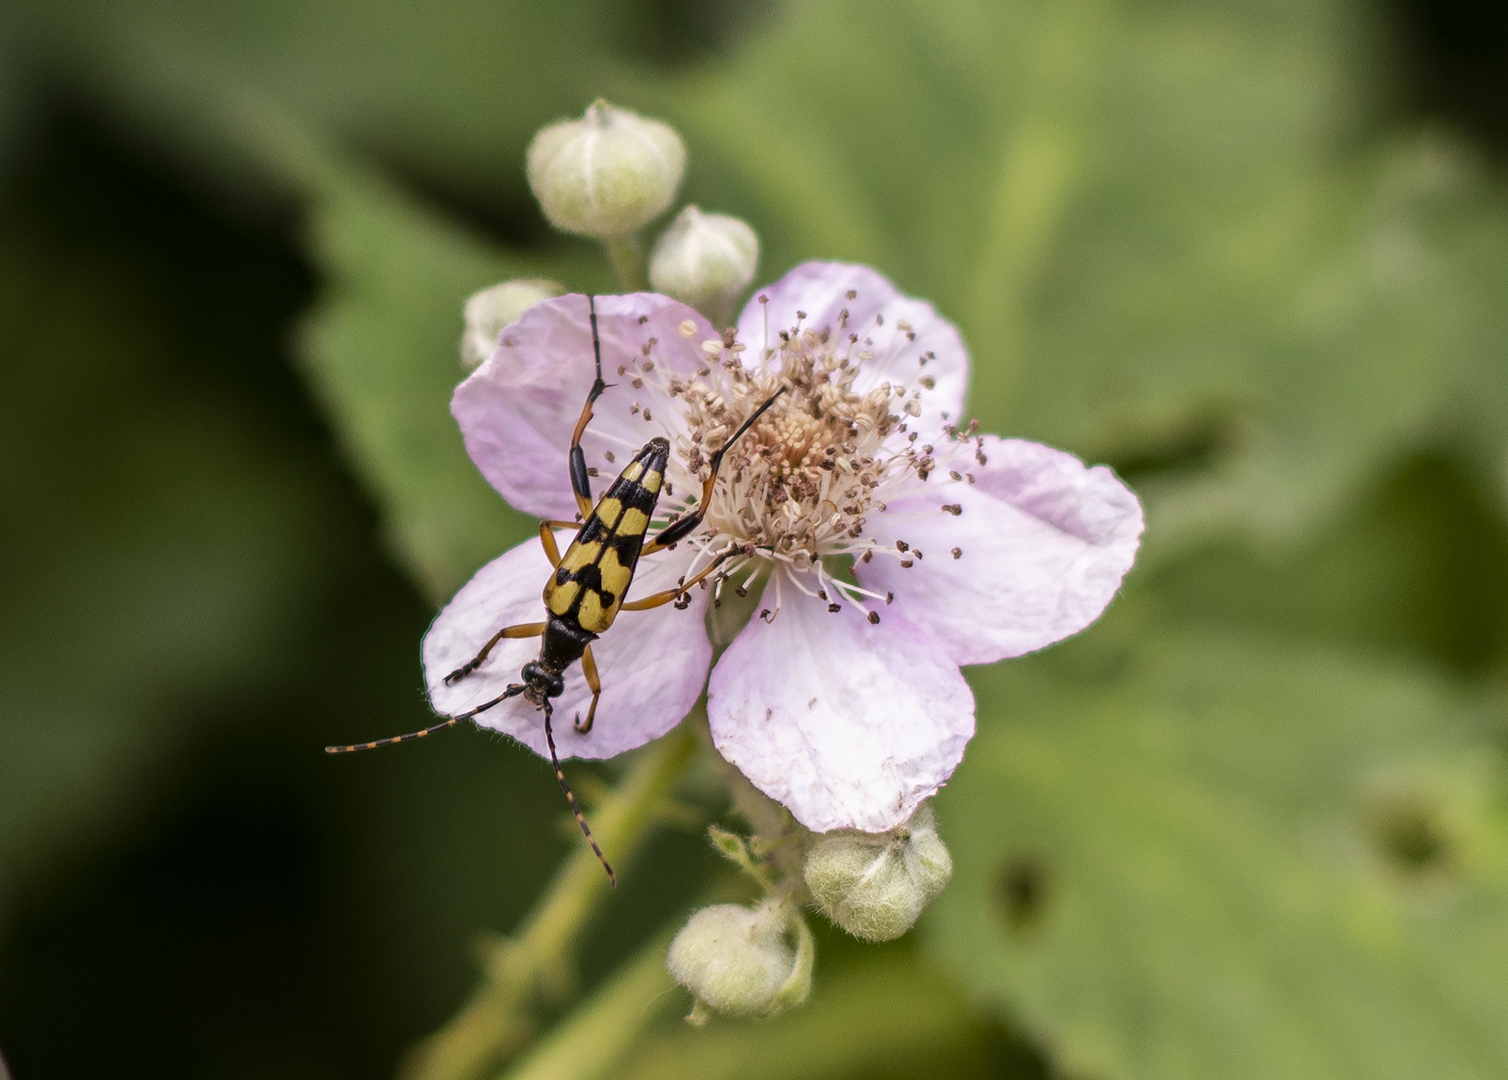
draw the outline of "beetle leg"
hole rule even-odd
[[[583,520],[590,516],[594,506],[591,493],[590,479],[580,442],[593,415],[593,404],[609,386],[603,380],[601,350],[594,296],[589,296],[589,313],[593,344],[596,376],[572,435],[569,460],[569,471],[574,495]]]
[[[574,724],[575,730],[583,736],[591,731],[594,721],[595,713],[602,690],[600,677],[590,645],[583,650],[582,661],[582,670],[587,684],[592,693],[591,703],[584,721],[578,716]]]
[[[553,530],[559,528],[567,528],[580,531],[580,523],[551,520],[541,520],[540,525],[540,539],[546,555],[550,561],[552,568],[557,568],[561,560],[561,556]]]
[[[619,610],[628,611],[650,610],[688,595],[690,589],[704,580],[734,552],[730,549],[712,560],[712,562],[688,580],[683,581],[674,588],[651,594],[643,598],[622,604]]]
[[[538,637],[543,635],[547,624],[543,622],[520,624],[504,628],[493,635],[474,658],[466,664],[445,676],[444,680],[445,684],[453,684],[476,670],[486,659],[495,646],[502,640]]]

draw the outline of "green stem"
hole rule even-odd
[[[639,243],[636,234],[605,241],[605,246],[621,288],[626,292],[644,291],[648,286],[647,279]]]
[[[475,1080],[488,1074],[499,1061],[525,1044],[534,1029],[529,1007],[541,989],[566,983],[572,943],[610,892],[599,861],[583,843],[563,867],[517,935],[493,946],[484,961],[483,981],[460,1012],[444,1027],[412,1050],[399,1073],[406,1080]],[[685,723],[646,749],[619,786],[593,813],[592,823],[602,846],[621,867],[628,864],[667,806],[698,745],[694,723]]]
[[[680,997],[667,994],[676,987],[665,968],[665,954],[671,934],[658,934],[517,1064],[498,1080],[596,1080],[607,1075],[672,1001],[680,1004]]]

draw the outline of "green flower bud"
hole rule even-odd
[[[758,238],[750,226],[737,218],[718,214],[702,214],[695,205],[686,206],[657,240],[650,260],[649,279],[654,290],[679,300],[702,312],[720,326],[729,323],[735,300],[752,284],[759,255]]]
[[[952,876],[951,856],[937,833],[931,808],[922,805],[907,825],[884,835],[847,831],[825,834],[810,850],[803,869],[804,879],[823,913],[837,925],[856,937],[878,942],[892,940],[908,931],[922,912],[941,892]]]
[[[694,994],[697,1004],[688,1020],[703,1022],[709,1010],[736,1015],[769,1015],[804,1001],[810,992],[814,948],[810,932],[799,914],[781,902],[769,901],[753,907],[730,904],[715,905],[696,912],[670,945],[666,966],[674,979]]]
[[[561,230],[607,241],[628,236],[661,214],[672,202],[684,172],[685,149],[677,133],[668,125],[613,107],[600,99],[588,108],[581,120],[559,122],[539,130],[529,148],[526,159],[529,182],[549,221]]]
[[[500,283],[473,294],[464,306],[465,329],[461,341],[462,365],[468,370],[475,368],[494,351],[503,328],[518,318],[526,308],[538,301],[565,294],[565,286],[547,279],[518,279]]]

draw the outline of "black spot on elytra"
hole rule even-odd
[[[657,502],[657,496],[638,482],[625,480],[620,478],[612,486],[608,493],[608,497],[618,499],[625,509],[631,508],[639,510],[647,516],[651,515]]]
[[[623,566],[632,566],[636,563],[642,546],[643,538],[642,534],[616,536],[611,543],[617,555],[619,564]]]
[[[601,593],[602,579],[600,567],[595,564],[588,564],[575,572],[574,579],[585,589]]]
[[[594,514],[585,524],[578,536],[576,542],[584,544],[602,541],[607,535],[607,530],[600,519]]]

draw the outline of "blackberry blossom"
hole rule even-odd
[[[789,390],[726,454],[703,528],[674,549],[642,560],[630,596],[664,589],[720,558],[718,571],[682,605],[626,613],[593,646],[604,687],[595,729],[584,737],[563,724],[556,741],[562,756],[605,758],[658,738],[684,718],[706,685],[712,737],[721,754],[811,830],[883,832],[901,824],[951,776],[974,729],[974,698],[958,667],[1023,655],[1076,633],[1099,617],[1134,560],[1143,524],[1139,501],[1111,472],[1040,444],[981,434],[962,415],[969,360],[956,329],[925,302],[902,296],[877,272],[858,265],[807,262],[758,295],[726,333],[669,297],[645,293],[596,299],[605,373],[611,383],[582,442],[588,464],[604,486],[647,440],[663,435],[673,448],[653,531],[696,503],[712,453],[781,385]],[[457,389],[452,408],[478,469],[516,509],[544,518],[569,519],[575,515],[564,451],[594,374],[587,299],[573,294],[539,302],[503,331],[496,351]],[[431,702],[441,714],[458,715],[499,694],[538,648],[534,641],[504,641],[475,674],[450,687],[442,681],[501,626],[540,619],[548,563],[536,538],[485,565],[437,617],[422,646]],[[760,591],[753,615],[713,665],[705,618],[711,603]],[[475,717],[544,754],[544,732],[534,707],[516,697]],[[590,695],[579,669],[571,670],[557,709],[583,713]]]

